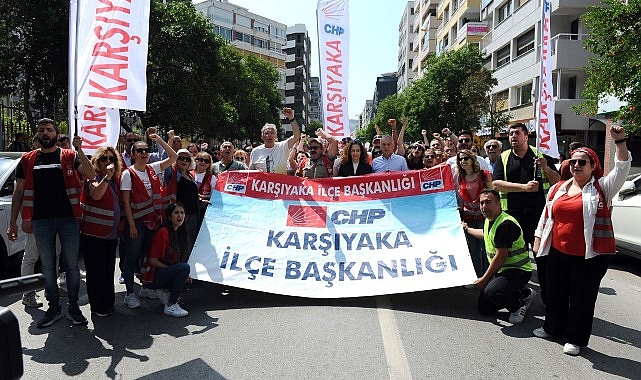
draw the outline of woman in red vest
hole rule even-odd
[[[475,153],[468,149],[464,149],[457,153],[455,183],[457,190],[457,198],[462,221],[470,228],[478,228],[483,229],[485,219],[480,210],[480,195],[483,190],[487,188],[492,188],[492,175],[487,171],[481,170]],[[481,278],[489,265],[486,254],[484,242],[466,233],[466,238],[468,247],[477,276]]]
[[[91,160],[96,172],[94,178],[89,178],[85,181],[81,197],[82,218],[80,224],[81,242],[87,274],[86,280],[87,292],[92,313],[98,316],[109,316],[113,311],[115,292],[114,286],[115,254],[118,241],[118,234],[121,217],[120,181],[122,164],[119,155],[113,147],[102,147],[95,152]]]
[[[536,231],[533,250],[536,255],[548,257],[546,272],[548,295],[546,299],[545,321],[543,327],[534,330],[533,334],[540,338],[559,337],[566,341],[563,351],[569,355],[579,355],[581,346],[587,346],[591,333],[595,304],[601,281],[607,270],[609,256],[615,254],[616,249],[610,211],[611,200],[623,185],[631,167],[631,156],[627,149],[625,135],[622,127],[612,126],[609,132],[615,144],[615,156],[614,167],[605,177],[596,153],[590,148],[580,148],[574,151],[569,161],[572,178],[566,181],[560,181],[548,191],[547,201]]]
[[[132,165],[122,172],[120,188],[122,194],[123,210],[126,217],[126,225],[124,231],[125,255],[125,262],[123,266],[123,275],[126,287],[125,304],[132,309],[140,306],[140,300],[134,292],[134,273],[139,271],[139,262],[142,252],[148,245],[154,232],[162,221],[163,212],[161,198],[161,188],[159,175],[176,161],[178,155],[172,148],[157,135],[153,133],[148,136],[162,147],[168,155],[167,159],[148,164],[150,151],[146,141],[136,141],[131,148],[131,155]],[[147,289],[141,289],[141,295],[151,298],[157,298]],[[168,141],[172,141],[174,137],[173,130],[168,132]]]
[[[200,203],[198,229],[199,231],[211,194],[211,193],[217,182],[217,177],[213,175],[212,166],[212,159],[208,152],[202,151],[195,156],[196,167],[192,174],[198,187],[198,191]],[[244,151],[238,151],[233,155],[241,154],[245,155]]]

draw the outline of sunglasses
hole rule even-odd
[[[575,166],[578,162],[578,165],[582,167],[586,165],[587,164],[587,160],[583,159],[570,159],[569,162],[570,166]]]
[[[433,155],[425,155],[424,158],[431,159],[433,159],[437,156]]]
[[[180,161],[186,162],[190,162],[191,160],[191,158],[190,157],[182,156],[178,156],[177,160]]]
[[[237,156],[239,157],[234,157],[234,160],[241,161],[245,161],[245,157]]]
[[[149,148],[135,148],[134,151],[141,154],[144,153],[149,153]]]
[[[490,149],[497,149],[498,147],[498,145],[489,145],[485,148]]]
[[[319,146],[310,146],[307,148],[311,151],[315,151],[321,149],[321,147]]]
[[[377,156],[382,154],[382,151],[373,151],[372,154],[372,156]]]
[[[459,157],[458,160],[460,161],[464,161],[471,160],[471,158],[469,157]]]
[[[210,162],[211,164],[211,160],[210,159],[198,157],[198,158],[194,159],[198,162],[201,162],[209,164]]]
[[[131,143],[133,143],[139,141],[139,139],[135,139],[130,138],[126,139],[126,142]]]
[[[460,138],[458,141],[462,143],[469,143],[471,140],[467,138]]]
[[[101,156],[99,159],[99,161],[104,163],[108,161],[112,162],[110,163],[115,163],[117,160],[115,156]]]

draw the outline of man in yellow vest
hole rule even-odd
[[[536,153],[536,148],[528,144],[528,127],[522,123],[515,123],[509,126],[509,141],[511,149],[501,153],[494,166],[493,175],[493,187],[500,192],[502,209],[515,218],[522,228],[525,242],[532,246],[534,242],[534,232],[545,204],[545,198],[548,188],[560,180],[560,175],[554,164],[554,160],[548,157],[544,157],[540,152]],[[545,259],[535,257],[537,265],[537,275],[541,290],[541,297],[544,302],[546,297],[545,276]],[[537,164],[540,169],[540,179],[535,174],[535,168]]]
[[[532,267],[530,258],[520,225],[514,218],[502,210],[500,202],[500,195],[496,190],[484,189],[480,196],[481,211],[486,218],[483,230],[470,228],[463,222],[463,227],[466,232],[479,239],[484,239],[486,251],[490,264],[483,276],[475,281],[474,285],[481,290],[478,302],[478,311],[486,316],[495,313],[504,307],[510,312],[509,323],[517,324],[522,322],[531,301],[535,295],[535,291],[525,286],[531,277]]]

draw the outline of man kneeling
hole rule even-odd
[[[463,229],[476,238],[485,240],[485,247],[490,264],[483,276],[475,281],[473,285],[482,290],[478,302],[478,308],[480,313],[487,315],[495,313],[505,307],[510,313],[509,322],[515,324],[522,322],[530,302],[536,294],[534,290],[526,287],[532,273],[532,265],[520,225],[514,218],[502,210],[500,202],[500,194],[495,190],[485,188],[480,195],[480,204],[482,213],[486,219],[483,230],[470,228],[463,222]]]

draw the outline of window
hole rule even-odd
[[[532,84],[531,82],[529,83],[517,88],[517,99],[516,104],[519,105],[523,105],[530,104],[532,101]]]
[[[251,37],[250,35],[235,31],[234,32],[234,39],[238,41],[242,41],[247,43],[251,43]]]
[[[413,51],[413,44],[411,41],[410,44],[409,50],[412,51]]]
[[[222,9],[214,8],[213,16],[213,20],[216,21],[221,21],[230,24],[234,23],[233,22],[233,12]]]
[[[271,28],[271,34],[274,36],[285,39],[286,37],[286,31],[283,29],[273,26]]]
[[[567,87],[568,91],[567,98],[570,99],[576,99],[577,83],[577,78],[576,76],[572,76],[567,79]]]
[[[413,59],[409,59],[409,69],[412,69],[413,65]]]
[[[238,14],[236,14],[236,24],[249,28],[251,28],[251,19],[245,16]]]
[[[267,41],[259,38],[254,37],[253,41],[253,45],[261,48],[268,49],[268,45]]]
[[[254,30],[259,31],[264,33],[268,33],[269,31],[269,26],[266,24],[262,23],[258,21],[254,21]]]
[[[505,4],[498,9],[498,20],[499,24],[501,22],[511,15],[512,11],[511,10],[511,0]]]
[[[496,52],[496,68],[498,68],[510,63],[510,46],[509,44],[507,45]]]
[[[517,51],[516,58],[530,51],[534,50],[534,42],[535,34],[534,28],[530,30],[523,35],[517,38],[516,45],[517,43]]]
[[[219,35],[223,38],[228,41],[232,41],[232,30],[229,28],[222,27],[218,25],[215,25],[215,33]]]
[[[508,108],[508,102],[509,90],[505,90],[503,91],[498,93],[494,95],[495,109],[495,110],[500,111],[509,109]]]

